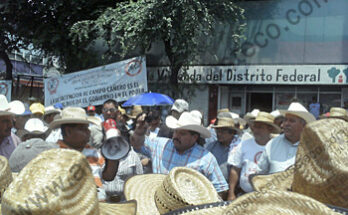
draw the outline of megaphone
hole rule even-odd
[[[130,150],[130,146],[126,139],[120,135],[120,131],[116,128],[116,124],[115,120],[111,119],[107,119],[103,124],[104,128],[106,132],[106,139],[103,144],[101,148],[101,152],[106,159],[113,160],[119,160],[123,158],[128,154]]]

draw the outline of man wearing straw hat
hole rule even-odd
[[[259,157],[262,153],[266,144],[271,138],[271,133],[280,133],[280,128],[274,124],[274,118],[270,113],[260,111],[255,120],[252,121],[251,126],[254,136],[254,138],[248,139],[241,142],[230,154],[228,158],[228,164],[232,166],[230,173],[229,184],[230,188],[229,191],[228,200],[233,200],[236,198],[235,193],[235,188],[239,180],[240,186],[244,192],[249,192],[253,191],[248,179],[250,174],[253,174],[257,172],[257,161]]]
[[[217,140],[211,143],[205,144],[205,148],[212,153],[215,157],[226,180],[228,182],[230,169],[227,164],[228,156],[229,152],[233,149],[240,143],[240,139],[238,135],[240,131],[236,126],[233,118],[232,117],[231,112],[221,112],[218,116],[216,125],[211,126],[214,128],[217,136]]]
[[[151,140],[150,138],[145,136],[147,129],[147,124],[144,122],[146,114],[144,114],[138,118],[136,128],[130,140],[133,147],[150,157],[152,161],[152,165],[153,173],[157,173],[168,174],[170,170],[175,167],[184,166],[192,168],[197,170],[207,177],[213,184],[218,193],[228,190],[228,185],[214,156],[207,150],[197,144],[197,140],[201,137],[206,138],[210,137],[210,131],[201,125],[201,121],[190,112],[183,112],[178,120],[171,115],[166,118],[166,125],[170,128],[174,129],[174,133],[172,139],[158,137]]]
[[[22,102],[18,101],[13,101],[9,103],[4,95],[0,95],[0,154],[8,159],[16,147],[21,141],[20,140],[11,130],[13,126],[13,116],[16,114],[20,114],[24,113],[25,109],[24,105]]]
[[[315,121],[315,117],[301,104],[297,102],[292,102],[287,110],[281,110],[280,112],[285,115],[285,120],[283,123],[283,131],[284,133],[273,139],[269,141],[265,148],[265,150],[262,154],[258,162],[259,173],[267,174],[282,171],[286,169],[290,166],[294,164],[297,150],[302,131],[307,123]]]
[[[95,178],[95,182],[99,189],[98,196],[100,200],[104,200],[106,198],[105,191],[103,187],[102,180],[103,179],[108,181],[113,180],[117,172],[119,161],[111,160],[107,160],[95,149],[86,145],[89,141],[90,137],[89,123],[95,123],[89,119],[86,114],[85,110],[79,107],[67,107],[63,109],[61,117],[56,119],[48,126],[52,129],[59,127],[61,128],[61,132],[63,139],[58,141],[58,145],[63,148],[73,149],[84,153],[88,159],[93,172]],[[105,165],[103,169],[104,163]]]

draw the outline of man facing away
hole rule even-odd
[[[209,131],[201,125],[201,121],[190,113],[188,112],[183,112],[178,120],[172,116],[168,116],[166,119],[166,125],[174,130],[172,139],[158,137],[151,139],[145,135],[147,129],[147,125],[145,122],[145,114],[138,118],[136,128],[130,140],[133,147],[150,157],[152,161],[152,168],[154,173],[168,174],[171,169],[178,166],[186,166],[197,170],[207,177],[212,183],[217,191],[221,193],[228,190],[228,185],[224,177],[214,156],[208,151],[196,143],[200,136],[206,138],[210,136]]]

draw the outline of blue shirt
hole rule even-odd
[[[241,141],[238,135],[235,135],[234,139],[231,141],[230,145],[226,146],[222,145],[221,143],[216,140],[215,142],[209,143],[205,145],[205,148],[212,153],[215,157],[224,176],[228,182],[230,170],[230,165],[227,164],[229,152],[233,150]]]
[[[200,172],[204,175],[211,181],[217,192],[221,192],[229,189],[228,185],[224,177],[214,156],[208,151],[202,147],[196,144],[192,147],[181,154],[177,152],[171,139],[158,137],[151,140],[147,137],[145,137],[144,145],[141,150],[144,154],[148,155],[152,160],[152,165],[153,173],[168,174],[171,169],[182,166],[189,167],[196,170]]]

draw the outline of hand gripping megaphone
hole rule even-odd
[[[121,136],[120,131],[116,128],[116,124],[115,120],[111,119],[107,119],[103,124],[103,126],[105,130],[106,139],[103,144],[101,148],[101,152],[106,159],[113,160],[117,160],[121,159],[127,155],[130,150],[130,146],[129,144],[124,137]]]

